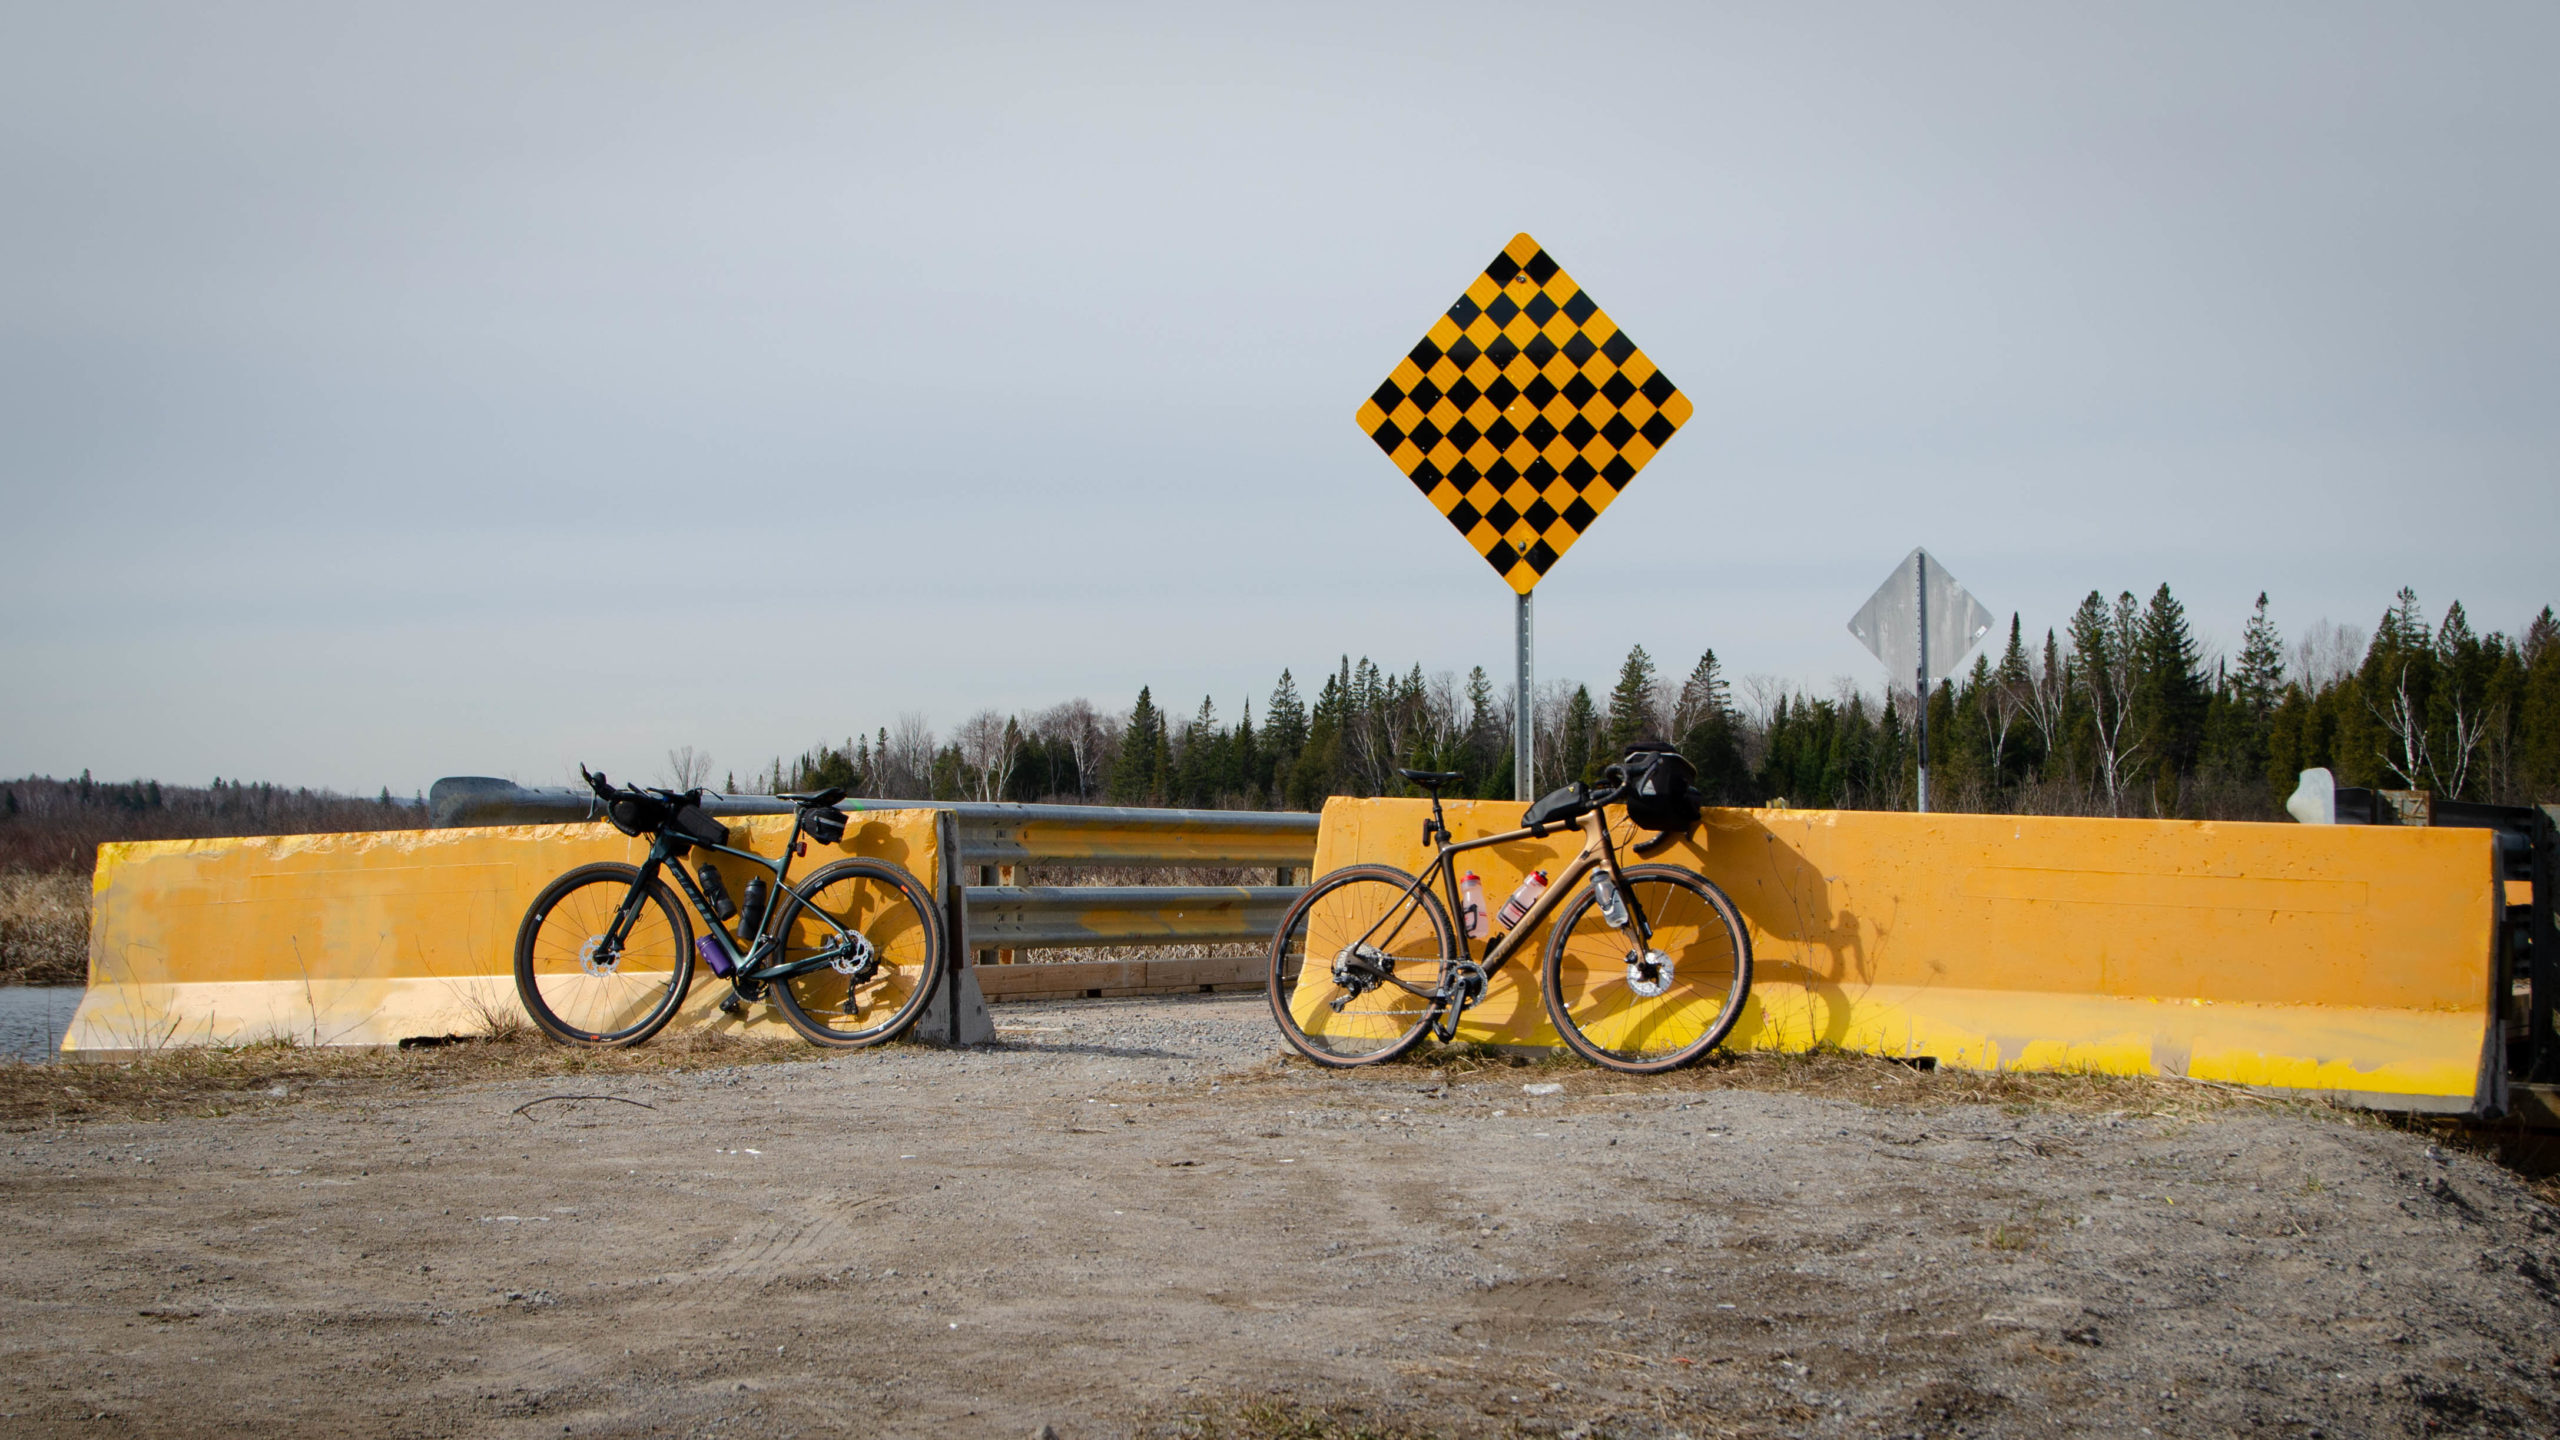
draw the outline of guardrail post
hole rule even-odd
[[[2554,1040],[2555,1000],[2560,1000],[2560,923],[2555,923],[2555,906],[2560,906],[2560,806],[2542,806],[2535,826],[2530,893],[2528,1028],[2524,1073],[2528,1082],[2560,1083],[2560,1040]]]
[[[991,886],[996,884],[999,867],[990,865],[980,865],[975,867],[977,884],[981,886]],[[992,950],[980,950],[975,952],[976,964],[1000,963],[996,958],[999,952]]]
[[[1018,882],[1019,867],[1012,864],[996,866],[997,884],[1006,887],[1015,887]],[[1016,963],[1016,950],[1002,947],[995,952],[996,964],[1005,965]]]

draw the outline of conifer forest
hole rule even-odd
[[[2323,622],[2288,641],[2259,595],[2235,654],[2207,655],[2182,605],[2164,583],[2146,600],[2092,591],[2062,624],[2032,632],[2017,616],[1980,646],[1967,674],[1941,682],[1928,700],[1933,809],[1962,811],[2277,820],[2302,768],[2328,766],[2343,784],[2432,791],[2443,797],[2517,803],[2560,801],[2560,624],[2547,606],[2516,636],[2478,632],[2458,601],[2433,617],[2403,588],[2369,633]],[[1081,699],[1022,716],[983,711],[942,737],[917,715],[727,781],[757,789],[843,784],[866,796],[1245,808],[1317,809],[1327,796],[1408,794],[1399,767],[1459,772],[1453,795],[1512,796],[1512,686],[1478,666],[1463,678],[1345,658],[1320,678],[1282,671],[1267,696],[1240,703],[1231,721],[1212,696],[1190,709],[1142,688],[1127,711],[1105,711]],[[1830,694],[1726,673],[1711,649],[1680,671],[1635,645],[1604,694],[1569,682],[1541,686],[1535,698],[1537,789],[1589,779],[1639,737],[1671,740],[1697,765],[1700,787],[1718,804],[1887,809],[1913,805],[1918,761],[1916,698],[1840,685]]]
[[[2165,584],[2147,599],[2091,592],[2061,625],[2031,630],[2016,615],[1929,697],[1932,808],[1947,811],[2277,820],[2302,768],[2328,766],[2342,783],[2502,803],[2560,802],[2560,624],[2547,606],[2515,635],[2477,630],[2459,602],[2432,615],[2404,588],[2368,633],[2323,622],[2292,638],[2278,633],[2261,595],[2233,654],[2209,654]],[[1396,772],[1405,767],[1458,772],[1453,797],[1512,796],[1512,686],[1479,666],[1462,677],[1344,657],[1323,674],[1282,670],[1266,695],[1182,706],[1143,687],[1125,711],[1078,700],[1016,715],[984,710],[943,734],[918,714],[745,771],[718,771],[692,746],[672,751],[652,782],[751,792],[844,785],[861,797],[1314,810],[1329,796],[1413,793]],[[1715,804],[1907,810],[1914,804],[1918,753],[1914,698],[1839,681],[1829,692],[1726,672],[1711,649],[1678,670],[1637,644],[1603,692],[1569,681],[1542,684],[1534,702],[1539,790],[1599,774],[1633,739],[1668,739],[1690,757]],[[408,828],[424,823],[420,797],[360,797],[217,779],[208,788],[81,777],[0,781],[0,871],[85,872],[102,840]]]

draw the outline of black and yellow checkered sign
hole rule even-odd
[[[1527,594],[1692,413],[1692,405],[1527,233],[1515,237],[1356,413],[1361,427],[1518,593]]]

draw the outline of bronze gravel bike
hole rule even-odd
[[[1594,1064],[1629,1073],[1657,1073],[1691,1062],[1723,1042],[1743,1012],[1751,984],[1751,947],[1743,920],[1723,890],[1692,870],[1669,864],[1620,865],[1607,807],[1624,806],[1637,827],[1661,832],[1634,850],[1657,850],[1699,819],[1686,763],[1664,745],[1633,749],[1598,792],[1578,783],[1540,798],[1523,815],[1523,828],[1460,842],[1449,831],[1439,790],[1457,775],[1411,770],[1399,772],[1433,798],[1423,840],[1437,849],[1421,877],[1384,864],[1349,865],[1323,877],[1286,913],[1271,952],[1266,995],[1282,1035],[1295,1050],[1323,1066],[1346,1067],[1392,1060],[1432,1034],[1445,1043],[1503,965],[1529,948],[1532,935],[1551,920],[1540,981],[1547,1013],[1567,1045]],[[1540,837],[1569,825],[1582,831],[1582,846],[1553,882],[1477,954],[1471,928],[1452,924],[1451,911],[1467,909],[1455,860],[1467,852]]]

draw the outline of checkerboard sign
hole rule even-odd
[[[1525,596],[1693,412],[1689,401],[1532,238],[1524,232],[1513,239],[1357,411],[1359,425],[1516,591]]]

